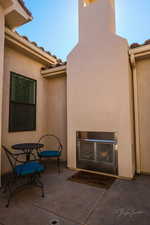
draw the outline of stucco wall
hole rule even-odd
[[[139,125],[139,131],[140,137],[139,135],[140,143],[140,163],[141,169],[140,167],[141,172],[143,172],[150,173],[150,153],[149,149],[150,143],[149,133],[150,123],[150,90],[149,92],[150,84],[150,58],[146,58],[144,59],[140,59],[136,61],[136,66],[138,90],[138,105]]]
[[[2,119],[2,98],[3,82],[3,66],[4,60],[3,62],[4,56],[4,16],[3,12],[4,13],[2,8],[0,5],[0,147],[1,145],[1,135]],[[0,175],[1,173],[1,159],[0,161]],[[1,147],[0,149],[0,160],[1,158]],[[1,186],[1,182],[0,184]]]
[[[93,3],[87,7],[83,8],[81,1],[79,0],[80,24],[80,38],[77,47],[72,51],[68,57],[67,72],[67,94],[68,138],[68,166],[72,168],[76,168],[76,131],[112,131],[117,133],[118,143],[118,154],[119,176],[128,177],[133,177],[134,173],[133,144],[133,120],[131,88],[132,83],[128,52],[128,44],[126,40],[116,35],[112,32],[114,29],[114,23],[111,23],[111,17],[113,22],[114,20],[113,8],[111,4],[112,0],[101,0]]]
[[[50,131],[49,132],[56,134],[60,139],[63,145],[62,160],[66,161],[67,157],[67,112],[66,87],[66,77],[61,77],[59,78],[47,79],[48,83],[48,126]]]
[[[15,50],[6,46],[5,47],[4,73],[3,104],[3,120],[2,139],[2,143],[8,147],[16,143],[27,142],[37,142],[39,138],[42,134],[46,133],[48,128],[46,119],[44,118],[47,118],[47,112],[45,109],[47,105],[47,84],[45,80],[41,78],[40,71],[42,64],[39,63],[30,58]],[[9,100],[10,88],[9,90],[10,84],[10,73],[11,71],[34,79],[37,80],[37,130],[32,132],[29,131],[25,132],[8,132],[9,116]],[[5,161],[2,160],[2,166],[3,170],[6,169],[7,165],[6,166]]]
[[[16,143],[31,142],[37,142],[40,136],[44,134],[57,132],[58,135],[61,135],[62,140],[64,133],[61,124],[65,122],[60,120],[63,118],[59,118],[59,124],[57,120],[54,121],[53,113],[54,113],[53,109],[55,109],[55,113],[59,115],[59,110],[61,109],[59,102],[61,102],[62,95],[61,94],[61,88],[64,89],[64,85],[60,84],[59,80],[55,81],[54,84],[55,88],[53,89],[53,83],[42,77],[40,73],[41,68],[43,65],[28,56],[13,48],[9,46],[5,46],[5,52],[4,75],[4,86],[3,109],[3,120],[2,139],[2,143],[8,147]],[[36,131],[18,132],[8,132],[9,104],[9,98],[10,76],[10,71],[38,80],[37,81],[37,127]],[[8,165],[6,164],[6,160],[2,160],[2,167],[4,172],[8,169]],[[60,85],[59,99],[57,98],[57,93],[55,90],[56,87]],[[56,104],[60,106],[58,107],[51,107]],[[54,99],[58,100],[57,103],[54,102]],[[6,159],[5,158],[4,154],[2,159]],[[56,98],[53,99],[53,96],[56,96]],[[59,128],[62,129],[60,132]],[[54,94],[53,91],[54,90]]]

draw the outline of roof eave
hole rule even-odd
[[[6,5],[8,6],[7,8],[5,3],[5,9],[4,13],[5,17],[5,22],[6,26],[10,28],[11,29],[13,29],[22,25],[26,23],[27,23],[33,19],[32,16],[32,15],[28,9],[27,9],[21,0],[11,0],[11,2],[8,2],[10,3]],[[22,4],[20,3],[22,2]],[[0,0],[1,1],[3,0]]]
[[[36,58],[37,60],[41,62],[45,65],[56,64],[57,62],[57,60],[53,57],[38,47],[37,47],[17,34],[17,33],[12,31],[8,28],[5,28],[5,37],[6,43],[8,43],[17,48],[23,51],[32,57]]]
[[[29,9],[25,6],[25,4],[23,0],[18,0],[18,1],[21,6],[26,12],[29,16],[31,19],[32,17],[33,19],[32,14]]]
[[[41,75],[45,78],[51,78],[62,77],[67,75],[67,65],[63,65],[61,66],[56,66],[58,67],[42,70],[41,71]]]
[[[150,57],[150,43],[149,45],[145,45],[137,47],[138,48],[129,49],[129,53],[130,55],[134,55],[136,59],[137,58],[141,58]]]

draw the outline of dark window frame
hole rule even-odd
[[[10,93],[9,96],[9,124],[8,131],[11,132],[19,132],[32,131],[36,131],[36,121],[37,115],[36,117],[37,109],[37,80],[31,78],[11,71],[10,74],[10,85],[9,89]],[[13,75],[27,79],[28,79],[34,82],[35,88],[35,90],[34,103],[30,103],[18,102],[12,100],[12,83]],[[30,129],[25,129],[24,127],[20,128],[15,128],[11,125],[13,124],[12,121],[13,117],[12,119],[12,109],[11,105],[13,104],[19,105],[23,104],[21,105],[30,105],[35,107],[34,110],[34,128]]]

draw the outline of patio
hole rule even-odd
[[[150,194],[150,176],[140,176],[132,181],[116,180],[109,190],[107,190],[69,181],[66,179],[76,172],[67,169],[62,164],[63,172],[59,176],[55,165],[51,162],[51,166],[47,165],[47,169],[42,176],[43,183],[45,184],[45,199],[41,198],[39,190],[35,188],[27,189],[17,194],[12,201],[9,208],[5,208],[6,200],[2,194],[0,194],[0,225],[48,225],[55,219],[59,221],[61,225],[132,225],[147,225],[150,218],[150,202],[149,198]]]

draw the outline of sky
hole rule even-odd
[[[68,54],[78,42],[78,0],[25,0],[26,6],[29,8],[33,15],[34,19],[30,22],[17,29],[20,34],[28,37],[31,41],[35,41],[40,46],[44,47],[48,51],[65,61]],[[150,39],[150,0],[115,0],[116,12],[116,33],[121,36],[127,39],[130,44],[134,42],[143,43],[145,40]]]

